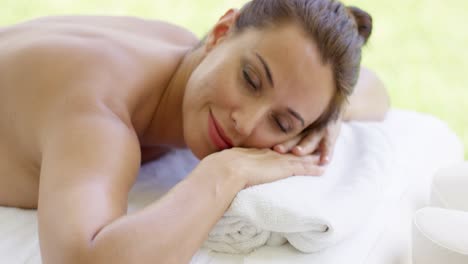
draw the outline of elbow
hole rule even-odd
[[[95,235],[85,232],[72,232],[54,240],[47,240],[42,237],[41,244],[41,249],[42,263],[47,264],[98,264],[105,263],[120,264],[143,263],[166,263],[171,264],[188,263],[187,258],[190,255],[181,253],[179,248],[173,245],[178,241],[170,241],[173,243],[168,243],[168,237],[162,236],[157,240],[145,242],[133,236],[127,229],[119,228],[113,225],[96,232]],[[142,243],[137,242],[142,241]]]
[[[146,247],[141,245],[136,245],[124,237],[119,235],[115,236],[115,233],[110,232],[106,234],[100,234],[91,241],[86,248],[79,250],[79,254],[83,257],[77,262],[73,262],[76,264],[98,264],[105,263],[120,264],[143,263],[158,263],[179,264],[181,256],[161,247],[154,247],[149,254]]]
[[[376,77],[375,81],[375,85],[376,89],[374,91],[375,93],[373,97],[374,97],[374,102],[376,103],[375,108],[376,111],[375,116],[377,121],[383,121],[385,118],[391,107],[391,100],[387,89],[382,81],[382,80],[377,77]]]
[[[366,89],[364,89],[364,94],[367,93],[368,95],[364,97],[368,97],[367,103],[372,108],[367,111],[370,114],[367,119],[371,121],[383,121],[385,118],[391,107],[391,101],[390,96],[386,87],[384,83],[380,77],[374,72],[370,70],[366,69],[368,78],[368,83]]]
[[[92,260],[91,256],[91,252],[88,250],[79,249],[79,247],[73,246],[65,246],[63,245],[55,250],[49,251],[45,251],[41,249],[42,263],[45,264],[60,264],[64,263],[73,264],[93,264],[98,262]]]
[[[382,80],[373,72],[367,69],[362,69],[361,76],[354,92],[349,99],[349,104],[345,109],[343,116],[343,121],[349,121],[353,120],[358,121],[383,121],[391,106],[389,94]]]
[[[386,117],[387,113],[390,111],[391,107],[391,101],[389,97],[387,95],[387,98],[383,104],[383,109],[381,111],[381,120],[383,121]]]
[[[42,262],[44,264],[61,264],[65,263],[70,264],[87,264],[110,263],[116,264],[131,263],[125,259],[116,257],[116,255],[120,255],[124,252],[118,252],[118,250],[112,250],[107,246],[97,245],[94,240],[78,240],[78,239],[71,241],[72,239],[60,244],[60,246],[50,250],[41,248]]]

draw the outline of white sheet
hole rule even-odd
[[[426,115],[400,110],[393,110],[381,126],[391,134],[398,159],[394,176],[404,181],[395,181],[392,194],[386,196],[384,205],[380,207],[373,215],[367,229],[327,250],[312,254],[303,254],[294,249],[288,244],[278,247],[265,246],[247,255],[232,255],[215,253],[203,248],[191,259],[193,264],[223,263],[228,264],[244,263],[248,264],[273,263],[331,263],[335,264],[364,263],[370,254],[373,259],[380,259],[372,254],[371,250],[382,233],[384,227],[392,224],[385,221],[398,209],[397,205],[402,195],[416,179],[424,178],[419,188],[425,194],[417,196],[423,201],[427,195],[424,191],[431,172],[441,166],[460,161],[463,157],[463,148],[461,143],[451,130],[438,120]],[[36,264],[40,262],[35,211],[30,211],[11,208],[0,208],[0,263],[26,263]],[[140,177],[130,195],[131,204],[129,210],[135,210],[157,198],[157,193],[162,193],[170,188],[174,182],[161,180],[160,175],[164,175],[165,171],[158,169],[157,177]],[[153,171],[158,168],[149,166],[142,168],[142,175],[150,175],[149,171]],[[181,166],[181,164],[172,164],[172,166]],[[370,263],[385,263],[383,262],[367,262]],[[394,263],[389,260],[384,259],[389,263]],[[404,232],[403,236],[410,236]]]

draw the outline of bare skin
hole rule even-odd
[[[211,228],[227,208],[237,192],[248,186],[272,181],[296,174],[319,175],[322,169],[311,164],[317,164],[317,157],[286,154],[282,155],[272,151],[235,148],[210,155],[215,150],[211,149],[199,157],[207,156],[191,174],[163,198],[139,212],[126,216],[127,194],[134,181],[141,163],[155,159],[169,147],[184,147],[188,145],[184,138],[181,104],[185,86],[195,66],[204,58],[205,54],[187,56],[200,41],[189,31],[166,23],[132,18],[92,17],[51,17],[23,23],[0,30],[0,205],[24,208],[38,208],[40,245],[44,263],[186,263],[201,244]],[[214,46],[222,39],[223,29],[230,26],[235,16],[225,16],[213,30]],[[255,128],[261,126],[260,122],[252,125],[248,135],[237,136],[235,147],[244,147],[255,138]],[[363,74],[360,83],[366,83],[362,91],[376,85],[372,74]],[[310,124],[324,108],[319,104],[306,119]],[[293,133],[274,142],[264,142],[272,146],[293,138]],[[236,171],[240,164],[247,164],[251,171]],[[247,179],[239,175],[264,175],[263,178]],[[365,119],[365,110],[352,113]],[[378,92],[383,101],[388,100],[382,93]]]
[[[171,25],[158,22],[143,21],[131,18],[52,18],[29,22],[5,29],[0,34],[2,40],[0,72],[2,106],[0,114],[0,153],[1,157],[0,176],[0,200],[3,205],[30,208],[37,208],[38,190],[42,147],[39,137],[51,123],[63,123],[65,119],[84,111],[102,112],[109,111],[128,126],[135,139],[141,138],[151,119],[163,92],[184,54],[199,41],[189,32]],[[142,142],[145,160],[160,149],[148,146]],[[57,114],[50,115],[51,112],[63,112],[68,107],[70,112],[61,116]],[[104,104],[106,108],[100,109],[98,104]],[[177,146],[182,146],[184,142],[175,142]],[[49,34],[48,38],[40,38],[44,34]],[[116,26],[120,30],[109,30]]]

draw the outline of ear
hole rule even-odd
[[[211,51],[211,50],[225,39],[228,35],[231,30],[234,26],[240,14],[239,9],[229,9],[219,20],[208,35],[205,44],[205,48],[207,52]]]

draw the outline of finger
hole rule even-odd
[[[335,143],[337,142],[331,142],[328,144],[327,151],[327,156],[328,162],[331,162],[332,161],[335,149]]]
[[[329,163],[328,148],[325,142],[326,141],[322,141],[318,149],[320,154],[320,159],[319,164],[321,165],[325,165]]]
[[[320,154],[321,152],[320,159],[320,165],[325,165],[332,161],[331,160],[333,154],[334,144],[330,141],[332,140],[327,139],[322,142],[319,148],[320,148]]]
[[[311,133],[304,137],[297,146],[293,148],[292,152],[298,156],[302,156],[307,155],[312,153],[317,149],[319,144],[323,137],[323,132],[320,132],[316,133]]]
[[[293,147],[297,145],[300,141],[302,137],[303,136],[299,135],[287,141],[282,143],[275,146],[274,145],[274,150],[282,154],[290,152]]]
[[[308,175],[317,176],[322,175],[324,170],[323,167],[316,165],[319,161],[320,157],[317,155],[309,155],[302,157],[298,157],[289,161],[289,166],[286,166],[289,170],[287,174],[290,176]]]
[[[287,154],[280,154],[273,151],[270,155],[270,159],[268,164],[263,171],[265,173],[263,177],[258,178],[257,180],[253,179],[253,185],[264,183],[271,182],[283,179],[293,176],[304,176],[308,175],[315,176],[319,176],[323,174],[323,168],[316,165],[320,158],[318,155],[310,155],[302,157],[299,157],[293,154],[285,153]]]

